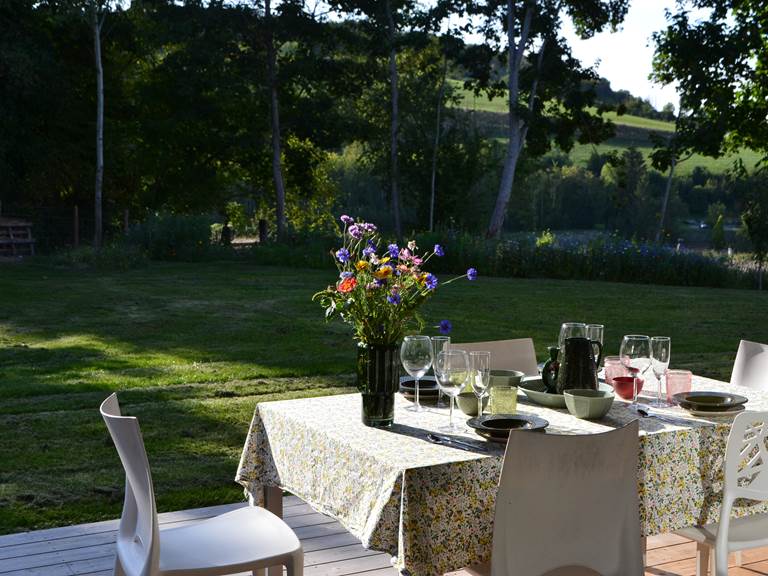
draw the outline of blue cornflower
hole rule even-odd
[[[391,304],[395,305],[399,305],[401,302],[401,297],[399,293],[395,292],[391,292],[389,296],[387,297],[387,301]]]
[[[344,263],[348,262],[350,258],[350,254],[348,250],[345,248],[340,248],[335,254],[336,257],[339,262]]]
[[[445,319],[440,321],[439,326],[439,330],[441,334],[445,335],[449,334],[452,330],[452,324],[449,320]]]
[[[350,271],[345,271],[340,273],[340,278],[345,279],[350,278],[354,276],[354,273]]]
[[[468,279],[468,280],[473,281],[477,278],[477,270],[474,268],[469,268],[467,271],[466,275]]]
[[[388,254],[391,258],[395,259],[399,257],[399,247],[395,243],[388,245]]]
[[[436,256],[441,257],[443,257],[445,253],[441,245],[439,244],[435,244],[434,248],[434,252]]]
[[[433,290],[437,287],[438,283],[438,278],[434,275],[430,273],[426,275],[425,284],[428,290]]]

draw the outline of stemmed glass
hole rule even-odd
[[[651,365],[651,341],[649,337],[644,335],[625,335],[622,341],[620,349],[620,356],[622,363],[630,372],[633,378],[633,401],[629,408],[636,411],[638,407],[637,400],[638,393],[637,386],[637,380],[638,374],[643,375]]]
[[[599,342],[602,346],[604,343],[604,325],[600,324],[586,324],[586,336],[590,341],[595,342]],[[598,361],[599,351],[595,351],[595,357]]]
[[[655,336],[651,338],[651,347],[652,369],[658,381],[658,395],[656,400],[650,404],[657,407],[665,407],[670,405],[662,399],[662,379],[666,374],[670,362],[671,350],[671,338],[662,336]]]
[[[406,409],[417,412],[421,412],[425,410],[420,403],[419,388],[420,379],[424,376],[432,365],[433,357],[432,342],[428,336],[415,335],[405,337],[401,345],[400,354],[401,361],[408,374],[415,379],[415,402]]]
[[[478,401],[478,417],[481,417],[483,413],[483,398],[487,396],[489,391],[488,389],[490,378],[490,365],[491,353],[486,351],[477,351],[475,352],[470,352],[470,357],[472,372],[472,378],[471,382],[473,389]]]
[[[453,417],[454,409],[454,399],[461,391],[467,382],[469,375],[469,362],[467,353],[463,350],[451,349],[440,351],[438,355],[435,366],[435,370],[440,388],[449,398],[450,406],[450,414],[449,425],[440,429],[444,431],[455,432],[463,429],[454,423]]]
[[[433,336],[431,338],[433,349],[433,362],[436,362],[438,356],[441,351],[448,349],[451,340],[449,336]],[[437,404],[439,408],[443,406],[442,400],[443,394],[442,390],[438,386],[438,400]],[[435,371],[435,376],[437,380],[436,369]]]

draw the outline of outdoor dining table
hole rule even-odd
[[[394,425],[388,429],[366,428],[360,420],[360,394],[258,403],[246,440],[236,479],[245,489],[253,505],[264,505],[264,496],[277,488],[293,493],[315,509],[338,520],[368,548],[391,553],[397,569],[414,576],[434,576],[489,560],[491,553],[494,505],[505,444],[486,442],[469,429],[459,435],[462,440],[487,447],[488,452],[464,450],[429,442],[426,437],[448,423],[448,408],[416,412],[407,411],[408,400],[398,395]],[[641,534],[649,536],[718,520],[721,497],[723,455],[732,417],[698,418],[676,407],[653,410],[671,419],[643,418],[640,424],[638,475]],[[549,421],[548,434],[597,434],[626,424],[637,417],[618,397],[607,416],[597,421],[579,420],[564,410],[549,409],[521,400],[517,411],[535,414]],[[693,389],[735,392],[749,398],[747,410],[768,410],[768,393],[694,376]],[[737,517],[767,511],[766,504],[744,504],[735,510]],[[552,506],[558,499],[544,496],[540,506]],[[525,474],[526,462],[518,462],[519,473]],[[467,418],[457,411],[453,416],[463,422]]]

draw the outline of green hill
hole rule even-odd
[[[675,126],[670,122],[629,115],[618,115],[614,112],[607,112],[604,116],[616,124],[616,136],[598,145],[576,145],[569,154],[575,163],[585,165],[593,151],[601,153],[635,147],[648,157],[652,150],[650,135],[653,131],[671,133]],[[471,91],[464,89],[460,81],[453,80],[452,85],[456,94],[460,97],[460,108],[475,111],[475,120],[479,128],[489,137],[506,141],[506,124],[507,102],[502,97],[491,100],[484,96],[476,96]],[[695,155],[689,160],[679,165],[678,174],[683,175],[689,174],[696,166],[702,166],[714,173],[721,173],[731,167],[736,159],[740,157],[748,168],[754,168],[761,156],[754,151],[745,149],[738,154],[717,158]]]

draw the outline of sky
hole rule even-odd
[[[609,80],[614,90],[623,89],[630,91],[633,95],[648,99],[655,108],[660,109],[668,102],[672,102],[677,109],[678,99],[674,85],[662,86],[651,82],[648,77],[652,69],[652,60],[654,51],[651,34],[666,27],[665,9],[674,10],[676,0],[632,0],[629,11],[619,31],[614,33],[607,31],[596,35],[588,40],[581,40],[575,33],[570,21],[566,22],[562,31],[572,48],[573,55],[585,65],[594,65],[601,76]]]

